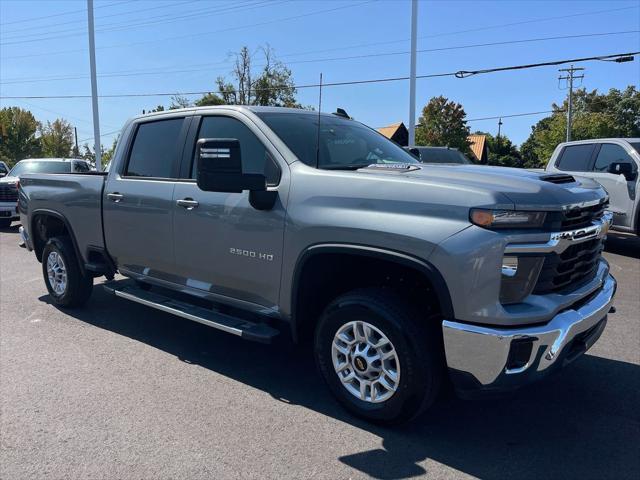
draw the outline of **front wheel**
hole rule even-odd
[[[47,289],[54,303],[62,307],[75,307],[83,305],[88,299],[91,294],[93,286],[93,278],[83,273],[80,269],[77,257],[71,241],[67,236],[50,238],[43,250],[42,263],[43,275]]]
[[[427,316],[416,311],[403,299],[392,292],[382,289],[363,289],[348,293],[334,300],[326,309],[317,325],[314,350],[319,369],[331,391],[344,407],[354,414],[374,422],[390,424],[405,422],[416,417],[432,404],[439,392],[444,366],[441,334],[435,323],[430,324]]]

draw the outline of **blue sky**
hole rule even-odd
[[[252,51],[269,44],[280,60],[290,65],[296,84],[317,83],[321,71],[326,82],[408,76],[410,19],[411,3],[407,0],[333,0],[151,1],[95,0],[97,60],[99,94],[202,91],[214,88],[215,77],[230,72],[230,54],[246,44]],[[418,50],[563,36],[640,30],[640,1],[423,1],[419,3]],[[89,66],[85,0],[59,1],[0,0],[0,96],[90,95]],[[552,102],[561,102],[567,92],[558,88],[558,66],[483,75],[465,79],[448,77],[417,80],[417,112],[432,96],[443,95],[462,104],[469,119],[549,110]],[[532,63],[640,50],[640,33],[633,33],[463,48],[418,53],[417,73],[427,74]],[[334,111],[339,105],[363,123],[377,127],[408,120],[408,81],[384,83],[333,87],[323,89],[323,111]],[[0,99],[0,106],[16,105],[29,109],[41,121],[63,117],[78,128],[79,139],[92,143],[91,105],[90,98],[12,100]],[[586,68],[583,86],[601,91],[640,84],[640,57],[631,63],[591,62],[580,65]],[[159,104],[169,105],[170,97],[100,98],[101,132],[117,131],[127,118]],[[518,144],[526,139],[532,126],[542,115],[503,119],[502,131]],[[299,90],[298,99],[304,105],[317,105],[318,88]],[[498,120],[472,121],[470,127],[495,133]],[[115,134],[104,135],[102,144],[109,145]],[[360,57],[335,61],[335,57]]]

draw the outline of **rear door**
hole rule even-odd
[[[120,270],[125,274],[137,274],[171,281],[174,267],[173,240],[173,193],[190,118],[183,115],[152,121],[141,122],[133,126],[134,132],[117,172],[111,172],[105,185],[103,203],[104,232],[107,249],[115,260]]]
[[[235,303],[239,301],[273,309],[277,308],[281,270],[286,201],[289,181],[288,166],[262,132],[247,118],[235,111],[223,114],[195,117],[183,161],[183,177],[176,186],[173,197],[176,273],[185,285],[221,300]],[[271,189],[278,190],[278,197],[272,210],[257,210],[249,203],[249,192],[235,193],[205,192],[199,189],[195,181],[195,144],[199,138],[231,138],[239,140],[244,173],[265,173]],[[245,308],[253,308],[243,302]]]
[[[637,193],[636,189],[638,166],[635,161],[621,145],[612,143],[602,143],[599,148],[590,176],[604,187],[607,191],[610,197],[610,209],[614,214],[614,224],[627,227],[632,227],[634,199]],[[613,174],[608,172],[609,166],[613,163],[629,163],[636,174],[635,180],[627,180],[622,174]]]

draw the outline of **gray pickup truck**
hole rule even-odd
[[[114,295],[255,341],[269,342],[277,335],[289,332],[295,341],[310,340],[322,376],[337,399],[354,414],[383,424],[410,420],[426,409],[446,381],[465,397],[511,390],[539,379],[576,359],[601,336],[617,286],[601,253],[611,217],[607,210],[608,195],[597,183],[566,175],[493,167],[424,165],[397,145],[343,113],[323,114],[294,109],[225,106],[177,110],[133,118],[124,127],[108,173],[23,175],[18,190],[22,240],[42,264],[43,277],[53,302],[63,308],[84,305],[91,293],[95,277],[106,276],[105,287]]]

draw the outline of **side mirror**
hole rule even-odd
[[[619,175],[623,175],[627,181],[634,181],[638,173],[633,171],[633,167],[631,163],[627,162],[614,162],[609,165],[607,172],[612,174]]]
[[[205,138],[198,141],[196,147],[196,153],[197,185],[202,191],[240,193],[244,190],[255,191],[266,191],[266,179],[263,174],[243,173],[242,168],[240,142],[236,139],[221,139]]]
[[[0,172],[0,178],[2,178],[6,176],[6,173],[4,172]]]

